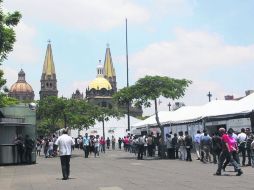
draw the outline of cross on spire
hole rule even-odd
[[[50,38],[48,41],[49,45],[51,42]]]
[[[106,45],[108,49],[110,46],[110,44],[108,43]]]

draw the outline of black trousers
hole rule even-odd
[[[138,157],[136,158],[140,159],[143,159],[144,147],[144,145],[140,145],[136,146],[138,147]]]
[[[27,164],[32,164],[32,149],[28,149],[28,147],[25,152],[25,159]]]
[[[246,150],[247,150],[248,161],[248,165],[251,166],[251,149],[247,148]]]
[[[192,161],[191,154],[191,148],[186,148],[187,156],[186,160],[188,161]]]
[[[148,145],[148,156],[152,157],[153,155],[153,145]]]
[[[245,147],[240,145],[239,148],[239,153],[243,154],[242,155],[242,165],[244,166],[245,165],[246,157],[246,148]]]
[[[238,154],[236,151],[234,151],[231,153],[233,158],[237,163],[238,164],[240,164],[240,162]],[[223,169],[225,169],[227,165],[228,165],[230,161],[230,157],[228,157],[224,163],[223,165]],[[235,170],[237,169],[236,167]]]
[[[89,152],[89,146],[86,146],[86,144],[83,148],[85,154],[85,158],[88,158]]]
[[[167,151],[167,158],[170,159],[175,159],[175,149],[173,148],[168,148]]]
[[[218,166],[217,173],[221,173],[221,172],[223,165],[224,161],[227,160],[233,165],[236,170],[239,170],[240,168],[236,161],[234,160],[232,154],[225,150],[220,153]]]
[[[62,173],[64,179],[68,179],[68,178],[70,174],[70,157],[72,156],[68,155],[62,155],[64,156],[60,156],[61,163]]]

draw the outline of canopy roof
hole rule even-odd
[[[161,111],[158,113],[159,119],[162,125],[171,124],[175,124],[188,123],[198,121],[205,118],[215,118],[219,116],[222,117],[234,116],[251,113],[254,108],[254,93],[247,96],[240,100],[215,100],[208,103],[204,105],[198,106],[185,106],[180,108],[175,111]],[[132,127],[139,128],[152,126],[156,126],[157,124],[154,114],[152,116],[140,122],[134,124]]]

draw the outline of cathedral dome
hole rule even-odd
[[[92,89],[99,90],[103,89],[103,88],[107,90],[111,90],[112,88],[112,87],[108,80],[102,77],[97,77],[96,79],[91,82],[90,83],[88,86],[90,90]]]
[[[13,84],[10,89],[10,92],[25,92],[23,93],[29,92],[33,92],[33,90],[31,86],[26,82],[17,82]]]
[[[34,98],[34,92],[31,86],[26,82],[25,77],[25,73],[21,68],[21,70],[18,74],[18,81],[12,85],[9,92],[9,96],[15,98],[19,100],[31,100],[31,102]]]

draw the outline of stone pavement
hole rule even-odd
[[[71,162],[71,171],[70,180],[61,180],[60,158],[50,158],[46,159],[42,157],[37,158],[37,164],[32,165],[12,166],[0,166],[0,190],[82,190],[160,190],[202,190],[206,189],[213,190],[234,190],[253,190],[254,168],[248,167],[243,167],[244,175],[237,177],[234,172],[226,172],[227,175],[221,176],[213,176],[217,166],[213,164],[204,164],[198,161],[188,162],[176,160],[154,160],[150,159],[144,160],[137,160],[132,154],[121,151],[109,151],[105,154],[101,154],[99,158],[90,157],[86,160],[83,156],[83,152],[79,150],[75,150]],[[231,167],[227,167],[229,171],[234,169]]]

